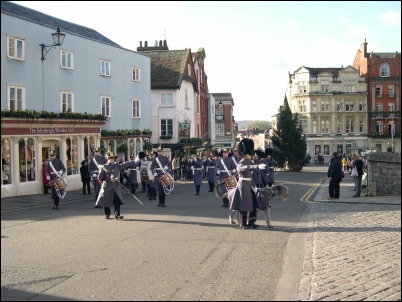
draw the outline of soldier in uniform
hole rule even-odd
[[[152,156],[153,152],[152,150],[150,154],[147,150],[146,152],[146,161],[152,162],[153,161]],[[150,181],[145,181],[146,186],[146,190],[147,194],[146,197],[150,197]]]
[[[121,186],[119,182],[119,175],[120,171],[129,168],[135,168],[138,164],[134,161],[129,161],[120,164],[115,162],[115,158],[112,152],[108,152],[107,156],[108,162],[103,166],[99,175],[100,179],[104,182],[101,188],[96,204],[97,206],[104,207],[105,218],[109,219],[111,212],[110,207],[114,206],[114,211],[115,219],[123,219],[123,216],[120,215],[120,205],[124,205],[124,201],[121,194]]]
[[[239,154],[244,158],[238,163],[237,170],[239,176],[239,180],[236,186],[236,188],[228,191],[228,197],[230,201],[230,208],[232,211],[237,210],[239,211],[239,223],[241,229],[258,228],[255,223],[257,203],[255,192],[255,184],[252,180],[251,176],[251,172],[266,168],[266,164],[254,165],[251,162],[251,157],[254,152],[254,143],[252,139],[244,138],[239,142]],[[250,212],[248,224],[247,221],[247,212]]]
[[[276,163],[276,162],[272,157],[272,149],[270,148],[265,149],[266,159],[267,168],[268,172],[267,183],[269,187],[272,187],[272,184],[275,182],[274,177],[274,170]]]
[[[158,156],[154,159],[153,160],[150,168],[155,177],[154,181],[157,181],[158,185],[158,188],[159,202],[158,206],[165,207],[165,197],[166,195],[164,189],[162,185],[159,181],[159,178],[171,168],[171,163],[169,159],[165,156],[163,154],[164,152],[161,144],[157,149]]]
[[[253,180],[256,185],[257,188],[262,188],[264,187],[263,182],[263,178],[262,174],[263,170],[252,171],[252,176]],[[257,160],[251,160],[251,163],[254,165],[264,164],[265,162],[265,154],[263,151],[259,150],[255,150],[255,155],[256,153]]]
[[[137,165],[138,165],[140,169],[141,171],[141,166],[144,161],[146,160],[146,156],[145,152],[141,151],[140,151],[138,155],[140,160],[139,161]],[[145,192],[146,192],[146,185],[145,181],[142,180],[142,175],[141,175],[142,193]]]
[[[222,151],[222,155],[223,157],[219,160],[217,161],[216,168],[216,173],[221,176],[220,177],[220,181],[222,181],[226,178],[236,173],[236,166],[232,159],[231,160],[228,156],[229,154],[229,150],[225,147]],[[223,207],[228,207],[229,205],[229,201],[227,197],[223,197]]]
[[[158,186],[158,179],[154,178],[154,180],[149,182],[149,200],[155,200],[157,195],[156,190],[157,192]],[[153,151],[151,154],[151,156],[150,161],[153,162],[153,161],[158,155],[156,151]]]
[[[232,151],[233,151],[233,156],[232,154],[231,158],[234,162],[236,166],[236,168],[238,164],[241,159],[238,155],[238,150],[236,146],[235,146]]]
[[[100,155],[101,150],[98,146],[94,151],[94,156],[90,161],[88,166],[88,170],[90,174],[92,177],[95,194],[95,202],[98,198],[98,197],[100,190],[100,185],[98,181],[98,175],[100,170],[99,165],[103,165],[106,164],[106,159],[105,157]],[[99,206],[95,206],[95,208],[102,208]]]
[[[130,192],[133,194],[137,193],[136,192],[136,188],[138,187],[137,170],[141,169],[139,168],[141,167],[137,164],[139,160],[139,159],[138,155],[137,158],[134,158],[134,154],[130,154],[132,155],[130,157],[132,162],[133,160],[136,164],[135,168],[130,168],[129,171],[129,176]]]
[[[210,155],[206,162],[208,168],[207,173],[207,178],[209,186],[209,191],[207,192],[213,192],[216,180],[216,171],[215,167],[217,163],[216,159],[213,157],[211,152]]]
[[[200,189],[201,184],[202,186],[202,181],[203,171],[202,173],[203,167],[203,161],[201,158],[201,154],[199,153],[197,153],[196,158],[190,165],[191,165],[191,169],[193,174],[194,183],[196,190],[196,194],[194,195],[199,195]]]
[[[51,197],[54,201],[54,205],[51,209],[59,210],[59,199],[60,199],[53,184],[53,183],[57,178],[62,176],[66,171],[66,169],[62,161],[61,160],[56,158],[56,154],[54,150],[50,150],[50,160],[47,165],[46,170],[46,177],[49,181],[50,179],[52,193],[51,191]]]

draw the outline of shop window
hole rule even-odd
[[[26,182],[35,180],[35,165],[36,167],[35,158],[35,146],[33,138],[27,139],[21,138],[19,141],[19,156],[20,182]]]
[[[324,145],[324,155],[329,155],[329,145]]]
[[[321,154],[321,145],[315,145],[315,155]]]
[[[13,183],[12,182],[12,174],[10,162],[11,162],[10,141],[7,139],[2,139],[1,146],[1,155],[2,159],[1,163],[2,177],[2,184],[4,185]]]
[[[114,140],[110,140],[108,146],[108,150],[106,151],[111,152],[114,154],[115,153],[114,150],[114,144],[115,146]]]
[[[78,157],[77,142],[77,138],[75,137],[71,137],[66,140],[66,147],[67,165],[66,167],[67,171],[67,175],[73,175],[78,173]]]

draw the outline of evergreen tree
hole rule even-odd
[[[288,164],[289,171],[300,171],[303,166],[303,159],[305,158],[307,150],[307,145],[298,117],[297,113],[293,115],[290,109],[286,95],[285,94],[284,102],[277,123],[277,129],[274,130],[271,138],[273,145],[273,156],[279,167],[284,167],[287,160]]]

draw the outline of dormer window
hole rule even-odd
[[[382,63],[380,66],[380,76],[383,77],[389,77],[390,75],[390,68],[388,63]]]
[[[321,81],[321,86],[322,92],[327,93],[325,92],[329,92],[329,81],[327,80],[323,81]]]

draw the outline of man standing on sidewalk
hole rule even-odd
[[[330,195],[328,199],[329,200],[339,199],[340,186],[340,182],[342,179],[342,162],[340,158],[339,157],[337,152],[334,152],[332,156],[331,162],[329,167],[328,170],[328,176],[330,180],[329,187],[329,195]]]
[[[352,158],[353,158],[354,163],[354,167],[356,167],[358,174],[359,175],[355,177],[356,181],[356,193],[351,197],[360,197],[361,191],[361,187],[363,172],[363,162],[359,156],[358,154],[354,154]]]

